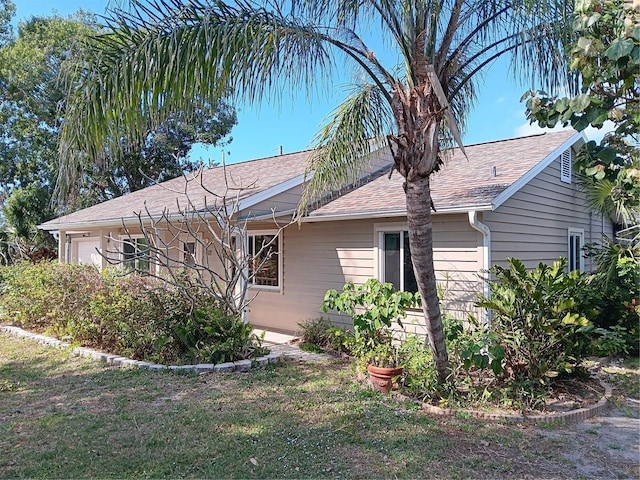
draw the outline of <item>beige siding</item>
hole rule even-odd
[[[550,263],[561,257],[568,257],[568,228],[583,229],[585,243],[599,243],[604,226],[604,233],[611,233],[611,223],[595,212],[591,212],[585,204],[584,194],[576,183],[574,175],[572,184],[560,182],[560,163],[557,159],[502,205],[493,212],[484,212],[483,221],[491,228],[492,250],[492,263],[505,266],[507,257],[515,257],[523,260],[528,267],[532,268],[540,262]],[[590,271],[592,266],[589,258],[585,258],[585,270]]]
[[[350,281],[361,283],[373,275],[373,238],[372,223],[367,221],[337,222],[296,225],[291,225],[283,232],[282,287],[280,291],[274,291],[251,289],[258,294],[249,307],[249,319],[253,324],[291,331],[299,329],[297,323],[320,316],[319,306],[327,289],[341,289],[345,282]]]
[[[319,308],[326,290],[333,288],[339,290],[348,280],[359,284],[379,275],[377,244],[380,230],[406,230],[406,221],[402,219],[372,219],[365,220],[291,224],[282,232],[281,279],[280,288],[271,290],[256,288],[249,289],[249,295],[255,297],[249,307],[248,318],[254,324],[287,331],[297,331],[299,322],[321,316]],[[466,215],[434,215],[434,227],[435,265],[439,282],[445,293],[444,305],[446,310],[460,317],[473,310],[473,301],[480,288],[478,274],[482,267],[481,236],[469,226]],[[249,233],[274,229],[274,224],[269,221],[251,222],[247,225]],[[183,250],[177,240],[168,246],[171,257],[178,258]],[[221,266],[212,248],[203,253],[210,262],[210,266]],[[117,239],[125,233],[118,228],[106,233]],[[343,317],[332,317],[338,323],[350,325],[350,319]],[[162,241],[169,242],[170,236],[167,232],[162,232]],[[415,317],[417,324],[422,324],[421,315],[418,311]],[[115,251],[116,247],[113,239],[108,248]],[[138,234],[140,230],[130,230],[132,235]]]
[[[292,225],[283,232],[282,285],[281,291],[253,290],[257,295],[250,305],[249,319],[253,324],[289,331],[298,330],[298,323],[321,316],[319,308],[326,290],[333,288],[340,290],[346,281],[352,281],[359,284],[378,275],[376,250],[377,238],[376,229],[393,228],[406,229],[406,222],[379,219],[368,220],[305,223],[300,226]],[[439,282],[445,290],[445,308],[457,316],[464,316],[469,311],[474,311],[473,302],[479,289],[478,274],[481,269],[481,237],[469,226],[465,215],[443,215],[434,217],[435,265]],[[342,317],[332,317],[335,322],[349,324],[349,319]]]

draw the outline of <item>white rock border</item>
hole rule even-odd
[[[270,354],[250,360],[242,360],[217,364],[173,365],[165,365],[136,360],[83,347],[74,347],[69,343],[50,337],[33,333],[11,325],[0,326],[0,330],[17,337],[33,340],[42,345],[50,346],[61,349],[68,349],[72,355],[96,360],[107,364],[111,366],[135,368],[150,370],[165,370],[177,372],[194,372],[199,374],[209,372],[219,373],[240,372],[247,372],[254,367],[263,367],[269,364],[277,363],[283,360],[285,354]]]

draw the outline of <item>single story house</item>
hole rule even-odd
[[[385,147],[372,156],[370,170],[342,192],[338,192],[302,219],[278,231],[276,223],[290,218],[302,194],[309,151],[286,154],[204,170],[201,182],[185,182],[184,178],[175,179],[48,221],[39,227],[58,237],[60,262],[108,264],[110,242],[125,235],[135,239],[139,226],[139,211],[159,218],[187,196],[198,210],[216,194],[234,198],[234,215],[250,242],[272,239],[277,247],[261,277],[254,276],[247,287],[254,297],[249,307],[248,320],[254,325],[288,332],[297,331],[299,322],[320,316],[319,306],[327,289],[340,289],[347,280],[362,283],[372,277],[394,283],[398,289],[413,289],[402,177],[396,172],[389,178],[390,154]],[[540,262],[550,263],[560,257],[568,258],[569,268],[588,271],[593,267],[581,248],[587,243],[598,243],[603,235],[613,236],[613,221],[589,209],[572,168],[572,158],[585,141],[581,133],[562,131],[466,146],[467,159],[456,148],[432,181],[435,269],[444,294],[444,309],[463,318],[467,312],[478,313],[473,305],[476,295],[483,292],[485,271],[492,265],[505,265],[508,257],[518,257],[531,267]],[[197,260],[209,254],[186,244],[176,250]],[[134,241],[119,255],[126,260],[137,247]]]

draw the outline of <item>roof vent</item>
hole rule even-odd
[[[495,178],[497,175],[497,168],[495,165],[491,167],[491,178]]]
[[[572,166],[571,149],[569,148],[563,152],[560,158],[560,178],[562,182],[571,184],[572,178]]]

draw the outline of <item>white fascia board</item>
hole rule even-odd
[[[401,210],[378,212],[366,212],[351,214],[333,214],[303,217],[301,221],[304,223],[308,223],[328,221],[354,220],[393,217],[406,217],[406,209]],[[443,214],[466,213],[471,210],[482,211],[486,211],[491,210],[491,205],[470,205],[472,206],[467,206],[438,209],[436,212],[432,212],[432,215],[435,216]]]
[[[493,200],[491,210],[495,210],[510,198],[546,168],[567,149],[575,145],[575,149],[580,148],[587,140],[582,132],[577,132],[569,138],[526,173],[501,193]]]
[[[266,189],[256,194],[239,201],[237,207],[237,211],[242,211],[247,209],[274,196],[285,192],[290,189],[300,185],[312,177],[312,173],[305,173],[292,178],[286,181]]]
[[[38,225],[38,229],[51,232],[63,230],[68,231],[79,231],[92,228],[107,227],[122,226],[124,220],[125,224],[127,219],[120,218],[106,221],[102,220],[86,221],[82,222],[62,223],[44,226],[44,224]],[[134,221],[134,218],[130,219]]]
[[[95,220],[79,222],[63,223],[52,225],[46,225],[42,224],[37,226],[38,229],[53,232],[57,232],[61,230],[69,232],[79,232],[94,228],[123,227],[129,227],[139,225],[139,220],[137,216],[130,216],[117,219],[103,220]],[[154,221],[160,218],[161,214],[148,216],[145,213],[142,218],[143,223],[150,221]],[[182,214],[175,212],[164,216],[167,220],[171,220],[183,218]],[[217,216],[210,212],[200,212],[206,220]],[[193,214],[198,214],[194,210]]]

